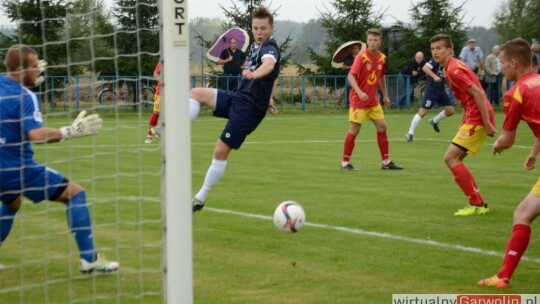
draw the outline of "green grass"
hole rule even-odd
[[[435,133],[425,118],[417,130],[414,143],[407,143],[404,137],[415,111],[390,111],[386,113],[391,156],[405,171],[382,171],[373,124],[365,124],[358,137],[351,162],[361,171],[353,173],[338,170],[348,124],[346,112],[312,113],[286,112],[267,118],[240,149],[231,154],[225,175],[207,200],[207,207],[193,218],[195,303],[389,303],[393,293],[502,293],[496,290],[477,287],[476,281],[495,273],[501,265],[503,252],[511,230],[513,210],[537,180],[538,172],[522,170],[522,164],[534,139],[524,124],[520,129],[515,147],[496,157],[489,151],[494,140],[489,138],[479,154],[465,159],[491,209],[488,215],[481,217],[456,217],[452,214],[467,203],[442,158],[457,129],[460,113],[440,123],[441,133]],[[96,244],[105,257],[121,261],[121,272],[110,276],[84,276],[78,273],[76,247],[66,228],[64,210],[60,204],[44,203],[33,206],[27,201],[18,215],[11,234],[0,250],[0,259],[9,267],[0,273],[0,303],[158,303],[162,302],[161,245],[161,207],[159,203],[161,153],[157,145],[143,145],[147,116],[122,115],[105,117],[106,129],[98,137],[36,147],[36,157],[87,188],[94,223]],[[198,191],[211,160],[213,147],[226,121],[205,114],[194,123],[192,130],[192,166],[193,192]],[[534,223],[532,238],[526,256],[533,260],[523,260],[514,275],[511,288],[503,293],[537,294],[540,256],[537,227]],[[283,200],[294,200],[303,205],[307,215],[307,224],[298,234],[283,234],[274,227],[270,218],[276,206]],[[56,116],[47,122],[60,127],[69,120]],[[497,113],[498,131],[502,122],[502,113]]]

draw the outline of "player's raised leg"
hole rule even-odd
[[[215,108],[217,96],[217,89],[211,88],[193,88],[190,92],[189,108],[190,112],[190,120],[192,123],[198,117],[200,110],[201,105],[205,105],[213,110]]]

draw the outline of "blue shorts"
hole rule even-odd
[[[4,169],[0,171],[0,201],[5,204],[13,203],[21,194],[36,203],[46,200],[53,201],[59,197],[66,188],[69,182],[62,174],[52,169],[40,164],[34,163],[34,165],[26,166],[18,170],[14,170]]]
[[[253,102],[246,101],[240,98],[233,98],[233,92],[218,89],[216,92],[217,96],[215,108],[213,112],[214,116],[229,119],[220,137],[220,139],[232,149],[239,149],[242,144],[248,135],[254,131],[262,121],[266,113],[266,108],[264,112],[263,112],[255,106]]]
[[[439,105],[441,107],[448,106],[452,106],[453,104],[450,98],[446,92],[444,91],[426,91],[423,99],[422,108],[431,109],[435,103]]]

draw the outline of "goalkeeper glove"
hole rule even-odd
[[[45,60],[39,60],[38,63],[38,67],[39,71],[37,75],[38,76],[36,79],[34,86],[37,87],[43,83],[45,79],[43,76],[39,76],[39,74],[43,73],[45,70],[48,64]]]
[[[64,127],[60,128],[62,136],[62,140],[87,136],[98,134],[102,127],[102,120],[98,114],[92,114],[86,117],[86,111],[81,111],[71,126]]]

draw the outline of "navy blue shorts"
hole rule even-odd
[[[423,99],[422,108],[431,109],[435,103],[439,105],[441,107],[448,106],[452,106],[453,104],[450,98],[446,92],[442,91],[426,91]]]
[[[68,185],[68,180],[60,173],[46,166],[37,163],[31,166],[27,166],[18,170],[11,170],[7,169],[0,172],[0,201],[5,204],[13,203],[21,194],[36,203],[46,200],[54,201],[61,195]]]
[[[239,149],[242,144],[245,140],[247,136],[255,130],[264,118],[266,111],[263,112],[256,108],[253,103],[239,98],[233,98],[233,92],[218,89],[216,92],[217,95],[215,108],[213,112],[214,116],[229,119],[220,137],[220,139],[232,149]]]

